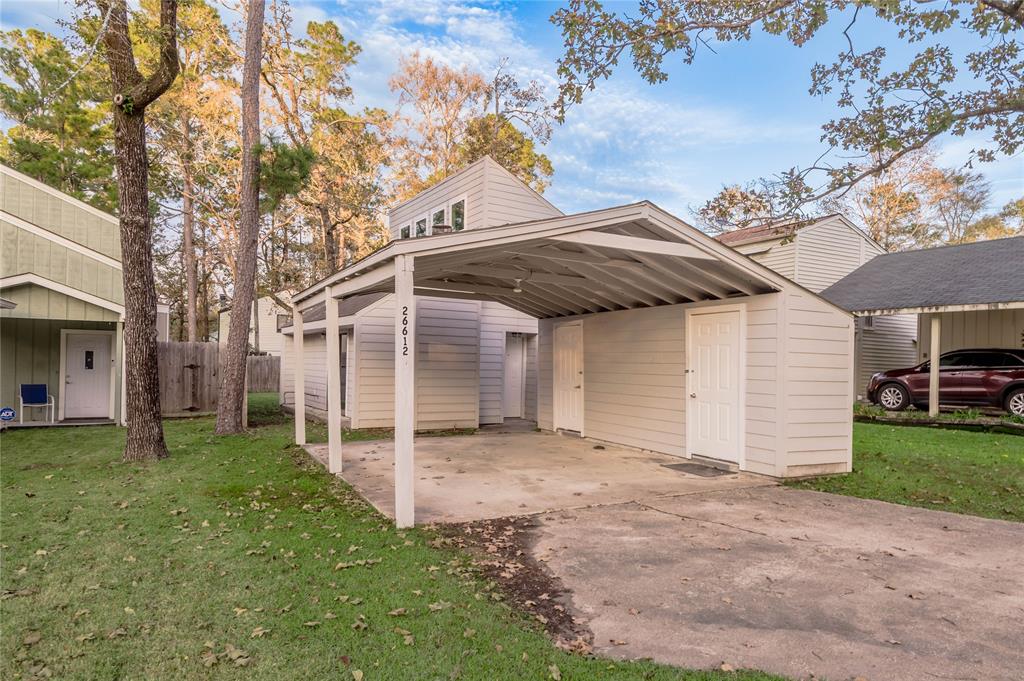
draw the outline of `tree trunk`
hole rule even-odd
[[[259,109],[260,72],[262,57],[262,40],[264,9],[264,0],[250,0],[247,12],[244,62],[241,94],[242,104],[242,180],[240,198],[241,211],[232,308],[227,345],[221,368],[221,385],[216,432],[222,434],[242,432],[247,354],[251,311],[254,295],[259,225],[259,159],[257,153],[260,132]]]
[[[123,460],[130,461],[166,458],[168,454],[162,427],[160,400],[156,319],[157,302],[153,266],[153,240],[148,197],[148,166],[144,119],[141,113],[129,116],[115,107],[114,134],[119,193],[120,235],[126,310],[124,332],[127,414],[127,437]]]
[[[335,225],[326,206],[322,202],[317,208],[320,220],[324,240],[325,252],[325,258],[327,262],[327,274],[332,274],[340,269],[338,241],[335,231]]]
[[[111,78],[113,100],[114,140],[118,186],[119,220],[125,305],[124,339],[127,434],[123,458],[126,462],[166,458],[168,453],[162,428],[158,368],[155,283],[153,267],[153,230],[149,212],[148,167],[144,113],[146,107],[167,90],[177,76],[179,69],[176,39],[177,0],[160,0],[160,39],[159,61],[153,73],[145,79],[137,69],[129,29],[126,0],[97,0],[98,9],[107,15],[108,26],[102,37]]]
[[[183,260],[186,282],[186,298],[187,340],[194,343],[197,339],[197,302],[198,278],[193,229],[193,198],[194,186],[192,174],[191,157],[192,145],[188,117],[182,116],[181,123],[182,133],[186,151],[183,167],[183,240],[182,244]]]

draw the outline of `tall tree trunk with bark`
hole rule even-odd
[[[183,230],[182,253],[186,282],[186,300],[187,340],[194,343],[197,339],[197,310],[198,276],[194,240],[194,207],[193,202],[194,186],[191,154],[192,150],[191,133],[188,116],[181,116],[181,130],[186,151],[182,170],[183,182],[182,226]]]
[[[127,412],[127,436],[123,459],[129,461],[166,458],[168,454],[162,427],[158,370],[156,315],[157,300],[153,267],[153,229],[149,211],[148,166],[144,113],[146,107],[167,90],[177,76],[179,67],[176,40],[177,0],[160,0],[160,58],[156,71],[147,78],[138,71],[132,47],[125,0],[97,0],[98,9],[110,18],[103,39],[113,87],[114,132],[125,304],[124,345]]]
[[[221,368],[221,386],[216,429],[218,435],[243,432],[243,414],[248,341],[251,313],[254,296],[259,226],[259,177],[260,171],[258,148],[260,131],[259,108],[260,73],[262,57],[262,38],[264,18],[264,0],[248,0],[242,87],[242,182],[240,198],[241,209],[238,246],[236,257],[234,291],[227,346]]]

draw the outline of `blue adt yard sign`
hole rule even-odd
[[[14,409],[10,407],[5,407],[0,410],[0,421],[10,421],[14,419],[16,415],[16,413]]]

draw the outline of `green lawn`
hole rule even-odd
[[[854,473],[791,483],[797,487],[973,515],[1019,521],[1024,521],[1024,437],[1017,435],[984,433],[932,428],[856,423],[854,427]]]
[[[165,427],[172,458],[152,465],[121,464],[122,430],[109,427],[20,430],[0,434],[2,529],[0,678],[125,679],[233,678],[255,679],[769,679],[758,673],[687,672],[643,662],[610,662],[561,652],[522,616],[509,610],[469,569],[466,557],[432,548],[427,530],[399,532],[290,444],[291,424],[278,413],[273,397],[252,396],[250,435],[214,437],[212,418],[168,422]],[[322,427],[310,424],[311,438],[323,439]]]

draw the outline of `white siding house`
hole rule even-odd
[[[796,224],[759,226],[731,231],[718,236],[719,240],[815,293],[819,293],[872,259],[885,253],[884,249],[844,216],[836,214]],[[869,379],[876,372],[915,364],[919,355],[917,318],[913,315],[874,316],[858,319],[855,344],[857,397],[862,399]]]
[[[395,424],[395,518],[400,527],[414,523],[414,430],[498,418],[492,382],[501,377],[493,363],[504,331],[506,360],[536,366],[535,398],[522,394],[522,413],[535,414],[538,428],[782,478],[850,471],[852,460],[852,402],[854,398],[854,316],[783,276],[711,238],[650,203],[644,202],[595,211],[402,238],[293,297],[296,319],[293,352],[304,356],[305,339],[325,327],[330,339],[354,325],[356,379],[352,425]],[[341,473],[344,459],[339,411],[329,403],[328,470]],[[344,359],[337,344],[330,343],[326,357],[328,394],[339,394]],[[503,390],[501,415],[520,403],[518,392]],[[537,322],[537,333],[501,308],[499,304]],[[296,442],[305,443],[305,419],[296,418]],[[294,384],[307,383],[302,363],[294,367]]]
[[[289,306],[281,304],[271,296],[264,296],[259,299],[256,307],[259,313],[250,315],[249,345],[255,351],[277,356],[283,355],[284,335],[280,329],[282,318],[290,316],[291,310]],[[231,307],[226,307],[219,312],[218,333],[219,343],[223,345],[227,343],[231,314]],[[283,302],[287,304],[290,300],[290,293],[285,290],[276,295]]]
[[[475,428],[480,425],[501,423],[507,418],[536,419],[536,368],[537,319],[500,303],[423,295],[416,299],[417,429]],[[487,156],[414,197],[389,209],[388,222],[392,240],[414,239],[449,232],[459,232],[563,215],[558,209]],[[394,421],[394,371],[393,332],[395,309],[394,295],[358,296],[338,304],[342,341],[344,425],[353,428],[393,427]],[[328,412],[324,307],[304,313],[305,405],[309,415],[327,419]],[[283,329],[285,357],[282,366],[282,404],[293,409],[295,403],[294,362],[290,355],[294,330],[290,325]],[[520,400],[506,399],[506,390],[521,396]],[[510,353],[515,364],[505,361]]]

